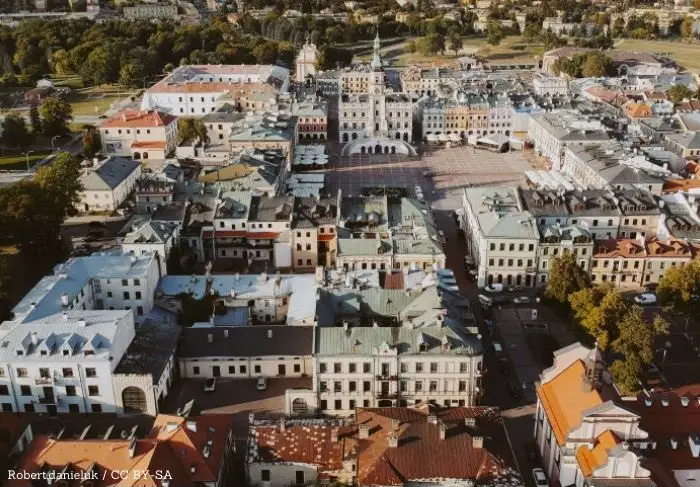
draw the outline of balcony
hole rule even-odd
[[[529,266],[525,268],[526,272],[531,273],[536,271],[536,267],[532,266]]]
[[[39,377],[35,378],[35,385],[52,385],[54,381],[55,380],[51,377]]]
[[[395,392],[379,392],[377,396],[379,400],[380,399],[394,399],[398,398],[399,394]]]
[[[41,397],[37,400],[39,404],[50,405],[55,405],[59,404],[59,400],[55,397]]]

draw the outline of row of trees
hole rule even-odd
[[[645,317],[641,307],[630,305],[611,284],[591,286],[586,272],[580,268],[572,254],[565,254],[553,262],[545,295],[563,310],[570,310],[578,326],[597,341],[600,347],[612,361],[610,371],[617,386],[624,393],[639,392],[642,375],[654,359],[654,342],[657,337],[668,333],[668,323],[658,314],[650,323]],[[677,314],[689,323],[697,306],[700,293],[700,261],[693,261],[683,266],[673,267],[666,271],[657,289],[657,295],[661,304],[667,307],[667,311]]]
[[[598,51],[594,51],[585,54],[572,56],[568,58],[560,58],[554,63],[553,70],[557,73],[564,73],[573,78],[588,77],[599,77],[609,75],[613,75],[612,68],[612,62],[610,58],[604,54]]]
[[[2,123],[2,141],[5,146],[18,148],[24,150],[33,142],[40,133],[49,137],[65,135],[68,131],[68,124],[73,118],[71,105],[64,100],[52,97],[44,100],[40,107],[32,106],[29,113],[29,125],[21,114],[11,113],[6,116]]]

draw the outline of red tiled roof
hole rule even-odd
[[[249,232],[245,235],[249,239],[274,239],[278,237],[279,236],[279,232],[259,232],[255,233],[253,232]]]
[[[689,259],[691,256],[691,249],[687,242],[674,239],[670,239],[663,241],[654,236],[647,239],[646,241],[647,257],[682,257],[687,256]]]
[[[153,428],[148,437],[135,440],[133,454],[129,453],[130,439],[97,440],[57,439],[43,435],[36,436],[20,462],[21,471],[36,472],[47,467],[59,471],[68,465],[75,471],[87,472],[96,467],[101,480],[98,485],[126,487],[156,487],[161,485],[159,479],[143,477],[138,479],[130,476],[126,479],[120,479],[119,471],[168,471],[172,477],[171,484],[180,487],[193,487],[202,483],[217,483],[231,427],[231,416],[212,414],[187,419],[176,416],[160,415],[155,419]],[[5,484],[10,487],[31,487],[31,480],[12,480]],[[203,454],[211,439],[210,454]]]
[[[124,127],[145,128],[166,126],[177,121],[177,117],[166,113],[154,110],[144,110],[126,109],[121,111],[99,124],[99,128]]]
[[[403,272],[395,272],[386,274],[384,282],[384,288],[387,289],[400,289],[398,290],[404,289],[404,277]]]
[[[140,142],[134,142],[130,145],[132,149],[136,148],[143,149],[147,148],[152,149],[165,149],[166,145],[165,141],[142,141]]]
[[[239,238],[246,237],[247,234],[245,230],[216,230],[215,233],[216,237],[235,237]],[[210,235],[211,237],[211,232],[204,232],[206,235],[206,233],[210,233],[209,237]]]
[[[594,257],[598,258],[603,257],[643,258],[646,256],[645,248],[637,240],[627,239],[609,239],[607,240],[596,240],[594,247]]]

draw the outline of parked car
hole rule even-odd
[[[546,476],[544,472],[541,468],[534,468],[532,472],[536,487],[549,487],[549,484],[547,480]]]
[[[657,298],[655,294],[649,293],[645,293],[639,295],[634,298],[634,302],[637,304],[643,305],[654,304],[657,302]]]
[[[481,294],[479,294],[477,298],[482,306],[489,307],[493,305],[493,299],[488,296]]]
[[[439,268],[437,272],[440,278],[450,278],[454,279],[455,278],[453,270],[448,268]]]
[[[531,302],[530,301],[529,297],[525,296],[519,296],[513,299],[513,301],[514,304],[528,304]]]
[[[259,377],[257,380],[256,384],[256,388],[259,392],[260,391],[266,390],[267,386],[267,379],[264,377]]]
[[[508,288],[507,288],[509,292],[519,292],[524,290],[524,287],[520,285],[511,285],[513,286],[508,286]]]
[[[503,284],[499,283],[494,283],[489,285],[488,285],[484,288],[486,292],[495,293],[503,292],[504,288]]]
[[[430,170],[425,170],[427,171],[423,171],[423,176],[427,178],[432,178],[434,176],[434,172]]]
[[[214,392],[216,387],[216,378],[207,378],[204,384],[204,392]]]

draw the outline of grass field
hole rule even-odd
[[[110,95],[86,95],[81,93],[72,94],[67,100],[73,108],[73,115],[98,115],[103,113],[111,107],[111,104],[121,99],[123,97]]]
[[[667,54],[681,65],[690,70],[700,71],[700,45],[676,41],[648,40],[625,39],[616,44],[615,48],[621,50],[650,52]]]
[[[4,150],[0,156],[0,170],[25,170],[27,167],[27,160],[24,154],[13,152],[8,154],[8,151]],[[36,151],[29,154],[29,162],[30,166],[42,159],[52,152],[49,151]]]
[[[500,61],[507,62],[527,61],[532,62],[536,56],[540,56],[544,51],[544,46],[525,42],[520,36],[508,36],[497,46],[490,46],[484,38],[470,37],[463,39],[463,50],[470,55],[479,55],[495,63]],[[405,52],[406,41],[390,46],[383,47],[382,57],[393,66],[419,65],[432,66],[456,65],[456,59],[461,56],[451,55],[444,55],[424,56],[420,54]],[[357,58],[368,62],[371,58],[371,53],[366,52]]]

